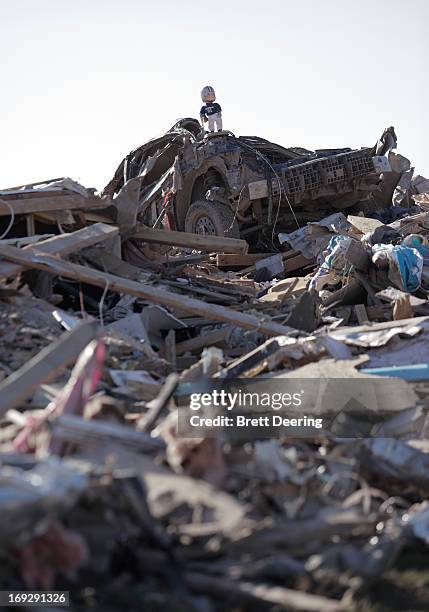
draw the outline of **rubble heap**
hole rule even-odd
[[[392,128],[370,154],[386,157],[388,165],[363,197],[362,189],[348,191],[347,205],[329,207],[326,192],[311,214],[305,207],[278,227],[271,202],[260,240],[246,240],[244,216],[238,234],[192,233],[170,221],[179,184],[178,145],[192,126],[189,121],[131,155],[101,196],[66,178],[0,191],[0,524],[1,590],[44,589],[70,590],[72,610],[279,610],[336,611],[373,609],[368,602],[378,602],[378,609],[428,609],[429,482],[428,465],[429,293],[429,180],[414,176],[409,161],[392,150]],[[330,418],[330,428],[320,436],[232,439],[224,432],[217,436],[183,437],[178,430],[181,384],[219,381],[222,385],[239,378],[257,383],[314,380],[314,414]],[[338,416],[328,402],[316,402],[322,380],[352,408]],[[356,389],[367,389],[382,376],[385,383],[374,402],[356,404]],[[207,202],[228,203],[227,186],[210,185]],[[295,158],[326,159],[298,149],[277,149],[277,156]],[[252,140],[260,155],[271,155],[274,144]],[[159,163],[162,180],[149,175]],[[416,567],[417,583],[405,570]],[[148,223],[148,201],[156,220]]]

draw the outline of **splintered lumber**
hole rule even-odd
[[[218,254],[216,260],[217,267],[232,269],[240,269],[243,273],[247,273],[255,271],[257,262],[270,257],[275,254],[264,253],[266,254],[252,254],[240,255]],[[299,269],[307,265],[314,263],[314,259],[309,259],[300,254],[296,251],[289,251],[282,253],[282,257],[284,268],[284,272],[288,273]]]
[[[34,247],[43,252],[61,256],[65,256],[84,248],[89,247],[118,235],[120,230],[117,227],[108,225],[102,223],[98,223],[70,233],[58,235],[28,246],[26,249],[30,250]],[[23,271],[23,266],[7,263],[0,263],[0,278],[6,278],[14,276]],[[5,242],[0,242],[2,246]]]
[[[100,443],[113,442],[130,447],[136,450],[150,451],[154,451],[164,447],[165,443],[162,439],[154,437],[143,431],[136,431],[126,425],[93,420],[87,420],[79,416],[62,414],[52,421],[52,429],[54,437],[62,440],[87,445],[99,445]]]
[[[216,266],[221,267],[242,268],[250,266],[254,264],[261,259],[267,257],[267,254],[253,253],[251,254],[236,255],[232,254],[218,254],[216,257]]]
[[[364,325],[369,323],[368,315],[364,304],[358,304],[354,306],[355,312],[359,325]]]
[[[247,253],[248,247],[248,243],[244,240],[232,238],[181,232],[140,227],[137,232],[132,235],[132,238],[150,243],[155,243],[165,245],[172,245],[185,248],[189,248],[211,252],[221,252],[243,254]]]
[[[271,339],[249,352],[234,361],[214,376],[216,378],[229,379],[238,377],[249,370],[253,368],[281,348],[281,344],[277,340]]]
[[[176,389],[179,379],[179,375],[175,373],[171,373],[167,378],[157,397],[150,401],[147,405],[148,411],[139,421],[137,427],[141,431],[150,431],[155,424],[162,411],[166,408]]]
[[[70,332],[66,332],[55,342],[45,348],[31,359],[21,368],[12,374],[0,384],[0,416],[8,410],[17,406],[28,398],[40,384],[50,381],[62,370],[77,358],[83,349],[96,337],[97,329],[97,322],[85,322],[73,328]]]
[[[298,332],[293,328],[236,311],[220,305],[216,305],[165,290],[158,286],[151,286],[92,269],[87,267],[63,261],[37,250],[26,251],[10,246],[0,246],[0,255],[30,268],[34,268],[50,272],[61,276],[115,291],[145,299],[153,303],[162,305],[185,312],[189,312],[212,320],[230,323],[244,329],[257,329],[260,333],[270,336],[285,335]]]
[[[15,193],[13,198],[9,195],[3,194],[0,200],[0,216],[10,216],[11,212],[10,207],[12,208],[15,215],[52,211],[103,208],[109,206],[110,202],[95,196],[84,197],[78,194],[66,194],[60,195],[57,191],[55,196],[48,196],[36,194],[31,194],[30,197],[26,197],[28,194],[18,197]]]
[[[58,235],[33,245],[37,250],[41,250],[46,253],[54,254],[64,256],[82,249],[96,244],[114,237],[120,233],[117,227],[101,223],[98,223],[70,233]]]
[[[284,263],[284,272],[288,273],[299,269],[308,265],[314,264],[314,260],[306,258],[304,255],[300,254],[288,259]]]
[[[216,260],[216,265],[219,267],[242,267],[251,266],[260,260],[278,254],[274,252],[272,253],[248,253],[244,255],[224,254],[218,254]],[[282,259],[287,260],[299,255],[298,251],[291,250],[282,253]]]
[[[176,355],[182,355],[187,352],[200,352],[203,348],[225,342],[231,334],[232,328],[228,326],[223,328],[214,330],[203,335],[200,335],[195,338],[189,339],[176,344]]]

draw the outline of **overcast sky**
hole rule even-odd
[[[224,127],[239,135],[258,135],[288,146],[302,146],[309,149],[372,146],[387,125],[394,125],[398,136],[398,151],[410,158],[418,172],[429,177],[428,111],[429,1],[425,0],[227,0],[215,0],[211,3],[192,0],[0,0],[0,51],[2,77],[0,95],[0,188],[67,175],[99,189],[106,184],[124,155],[147,140],[166,131],[179,117],[198,116],[201,105],[200,90],[206,83],[214,86],[223,111]]]

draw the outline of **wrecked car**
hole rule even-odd
[[[311,151],[297,147],[286,148],[258,137],[234,136],[229,130],[205,135],[197,119],[181,119],[163,136],[153,140],[130,152],[120,164],[113,178],[104,189],[103,195],[115,198],[118,225],[132,227],[139,221],[151,227],[163,226],[187,232],[252,239],[269,227],[269,232],[298,224],[299,219],[322,218],[329,210],[347,208],[368,197],[378,186],[382,173],[389,172],[390,168],[386,153],[397,144],[393,128],[388,128],[376,146],[357,149],[331,149]]]

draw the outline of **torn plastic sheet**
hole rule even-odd
[[[308,223],[305,227],[299,229],[291,233],[280,233],[278,237],[280,244],[287,242],[291,247],[310,259],[316,257],[326,249],[333,234],[341,234],[345,233],[351,228],[351,224],[347,220],[343,213],[339,212],[330,215],[320,221]]]
[[[429,246],[427,238],[419,234],[409,234],[402,240],[402,245],[405,246],[416,249],[421,255],[423,258],[424,267],[429,265]]]

